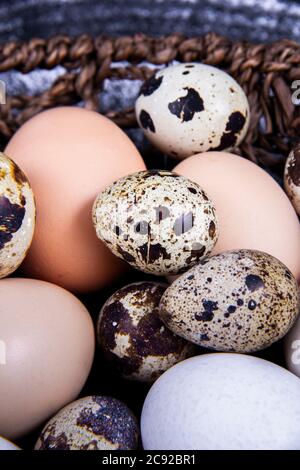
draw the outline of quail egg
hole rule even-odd
[[[100,396],[92,396],[80,399],[70,404],[64,408],[48,422],[42,431],[36,444],[35,450],[133,450],[137,449],[139,432],[136,419],[125,404],[113,398]]]
[[[149,170],[132,174],[117,181],[100,193],[96,199],[93,208],[93,220],[97,235],[110,249],[113,253],[141,271],[158,275],[174,274],[185,271],[211,252],[218,238],[218,225],[217,218],[213,204],[200,186],[184,177],[172,172],[161,170]]]
[[[143,84],[138,98],[136,102],[136,115],[139,124],[148,139],[163,152],[178,159],[183,159],[193,154],[210,150],[227,150],[238,146],[245,136],[249,125],[249,105],[245,94],[241,87],[230,75],[215,67],[199,63],[185,63],[167,67],[157,72]]]
[[[20,168],[8,157],[0,152],[0,278],[7,276],[16,270],[22,262],[26,255],[31,243],[34,231],[35,223],[35,205],[34,196],[29,182],[27,178]]]
[[[156,282],[136,282],[120,289],[111,296],[103,306],[99,316],[97,328],[97,336],[99,344],[108,360],[112,362],[124,378],[146,382],[151,382],[155,380],[166,370],[178,362],[192,355],[195,351],[195,346],[176,335],[166,328],[158,316],[159,301],[167,286]]]
[[[290,153],[287,159],[285,167],[284,176],[284,184],[285,190],[291,201],[298,215],[300,215],[300,143],[295,146],[295,147]]]
[[[180,277],[166,290],[161,299],[160,306],[160,317],[163,321],[173,332],[194,343],[220,351],[251,352],[266,348],[286,334],[294,322],[298,314],[299,298],[297,282],[289,270],[280,261],[268,254],[253,250],[238,250],[216,255],[203,261]]]

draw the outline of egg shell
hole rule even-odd
[[[238,250],[216,255],[201,262],[196,266],[178,278],[164,293],[160,302],[160,317],[169,329],[184,338],[197,344],[220,351],[251,352],[263,349],[284,336],[291,327],[297,317],[299,309],[299,297],[297,283],[290,271],[278,260],[268,254],[251,250]]]
[[[0,280],[1,309],[0,314],[0,434],[10,439],[17,438],[26,434],[45,421],[63,406],[76,398],[84,385],[92,364],[94,353],[94,330],[91,318],[83,304],[74,296],[60,287],[41,281],[17,278]]]
[[[300,215],[300,144],[298,144],[290,153],[286,161],[284,173],[284,184],[285,190],[291,201],[298,215]]]
[[[219,221],[220,235],[211,254],[218,254],[229,250],[244,249],[253,249],[269,253],[284,263],[300,283],[300,224],[296,213],[286,194],[274,179],[265,171],[257,165],[242,157],[224,152],[208,152],[193,156],[180,163],[172,170],[198,183],[209,195],[215,205]]]
[[[284,340],[285,358],[287,367],[289,371],[300,377],[300,316],[298,316],[297,320],[287,335]]]
[[[188,359],[174,366],[162,375],[154,384],[147,395],[143,408],[141,420],[141,431],[144,450],[300,450],[300,380],[288,371],[274,364],[259,358],[238,354],[220,353],[218,354],[207,354]]]
[[[22,262],[26,255],[31,243],[34,231],[35,223],[35,205],[34,196],[29,181],[21,169],[8,157],[0,152],[0,278],[7,276],[16,270]]]
[[[178,159],[183,159],[193,154],[210,150],[224,150],[238,146],[246,134],[249,123],[249,105],[245,94],[241,87],[230,75],[215,67],[198,63],[187,63],[167,67],[158,71],[148,80],[143,84],[140,94],[136,102],[136,114],[139,125],[149,140],[163,152]]]
[[[104,241],[115,255],[122,258],[136,268],[145,272],[159,275],[182,272],[192,266],[205,256],[210,253],[218,238],[218,226],[217,217],[212,203],[204,191],[196,184],[172,172],[161,170],[150,170],[132,174],[117,181],[100,193],[95,201],[93,209],[93,220],[97,235],[100,239]]]
[[[126,264],[115,258],[105,246],[96,237],[91,218],[92,205],[97,193],[117,179],[135,171],[144,170],[145,165],[138,151],[123,131],[110,120],[94,112],[74,107],[58,107],[41,113],[26,122],[15,134],[6,146],[6,153],[17,162],[29,177],[36,197],[38,217],[33,241],[27,257],[22,266],[24,276],[40,279],[54,283],[74,292],[89,292],[105,287],[118,278],[127,268]]]
[[[134,416],[125,404],[113,398],[100,396],[90,396],[76,401],[65,407],[46,424],[35,446],[35,450],[133,450],[137,449],[139,432],[136,420]]]
[[[0,451],[15,450],[21,450],[20,448],[6,439],[0,436]]]
[[[118,290],[106,301],[101,310],[98,321],[97,330],[98,342],[106,357],[121,374],[125,378],[139,381],[152,382],[166,370],[178,362],[192,355],[195,351],[195,347],[174,334],[164,326],[158,315],[158,308],[160,299],[167,286],[163,284],[154,282],[138,282],[126,286]]]

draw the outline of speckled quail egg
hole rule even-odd
[[[102,307],[98,320],[97,331],[98,342],[108,360],[112,362],[124,378],[140,381],[151,382],[155,380],[166,370],[178,362],[185,359],[195,353],[195,346],[174,334],[163,324],[158,315],[159,301],[167,286],[156,282],[136,282],[120,289],[111,296]]]
[[[290,153],[286,161],[285,169],[284,174],[284,184],[285,190],[291,201],[298,215],[300,215],[300,143],[295,146],[295,147]]]
[[[141,420],[141,431],[143,446],[145,450],[238,450],[293,450],[300,449],[300,380],[282,367],[259,358],[248,355],[232,353],[218,353],[214,354],[206,354],[188,359],[176,365],[164,373],[154,384],[148,394],[144,403]]]
[[[138,445],[139,432],[136,419],[132,413],[125,404],[120,401],[113,398],[100,396],[92,396],[80,399],[66,406],[48,422],[42,431],[36,444],[35,450],[135,450]]]
[[[218,238],[218,222],[213,204],[200,186],[184,177],[168,171],[160,170],[150,170],[138,172],[118,180],[99,194],[95,201],[93,209],[93,220],[97,235],[111,250],[115,255],[122,258],[134,267],[142,271],[158,275],[173,274],[185,271],[211,252]]]
[[[229,75],[220,69],[200,63],[187,63],[170,66],[158,71],[148,80],[143,85],[136,103],[136,115],[139,124],[148,139],[163,152],[178,159],[182,159],[196,153],[212,150],[227,150],[238,146],[245,136],[249,125],[249,105],[245,93],[236,81]]]
[[[197,344],[220,351],[251,352],[264,349],[285,335],[294,322],[298,314],[299,299],[297,282],[289,270],[280,261],[268,254],[253,250],[238,250],[216,255],[203,261],[180,277],[166,290],[161,299],[160,306],[160,317],[166,325],[176,334]]]
[[[17,269],[25,257],[31,243],[34,231],[35,223],[35,207],[34,196],[29,182],[27,178],[20,168],[8,157],[0,152],[0,278],[7,276]]]

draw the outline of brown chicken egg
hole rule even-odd
[[[91,217],[92,205],[96,195],[108,185],[119,178],[136,171],[145,169],[144,163],[136,148],[125,134],[111,121],[95,112],[73,107],[61,107],[42,112],[25,123],[16,133],[8,144],[5,151],[22,167],[29,178],[36,197],[38,218],[32,245],[22,269],[23,273],[27,276],[52,282],[75,292],[92,291],[107,285],[119,276],[125,268],[125,263],[113,256],[103,243],[98,240],[94,231]]]

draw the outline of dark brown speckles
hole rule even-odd
[[[252,299],[250,299],[248,303],[248,309],[251,310],[255,310],[255,309],[257,305],[257,303]]]
[[[169,111],[173,114],[180,118],[182,122],[186,122],[192,120],[196,112],[200,112],[204,110],[204,106],[203,101],[198,92],[192,88],[186,87],[183,89],[187,91],[186,95],[178,98],[174,101],[168,104]]]
[[[160,258],[166,260],[171,258],[170,254],[167,252],[166,248],[161,245],[160,243],[152,244],[151,244],[146,243],[139,247],[139,252],[141,256],[145,263],[149,263],[151,264],[158,260]]]
[[[189,256],[188,256],[186,261],[188,265],[189,264],[196,262],[195,261],[197,262],[202,258],[205,253],[206,249],[205,246],[202,245],[198,243],[194,243],[191,251]]]
[[[115,226],[114,230],[117,236],[120,236],[122,232],[121,228],[119,226]]]
[[[12,204],[9,199],[4,196],[0,196],[0,250],[12,239],[14,233],[18,231],[22,224],[25,214],[25,208],[17,204]]]
[[[209,227],[209,235],[211,239],[214,239],[215,238],[216,230],[216,226],[214,222],[212,221],[211,220]]]
[[[242,113],[237,111],[238,112],[233,112],[229,117],[229,119],[226,125],[226,132],[230,132],[235,134],[240,132],[243,128],[246,120]]]
[[[23,172],[13,161],[12,163],[12,171],[13,177],[15,181],[18,185],[22,186],[28,182],[26,175]]]
[[[56,425],[52,424],[47,426],[45,434],[43,431],[39,438],[39,445],[38,450],[70,450],[70,446],[68,442],[68,439],[64,431],[56,434],[55,430],[55,426]]]
[[[159,88],[162,83],[163,79],[163,76],[157,77],[156,78],[156,74],[154,74],[154,75],[144,82],[141,88],[140,95],[146,96],[150,96],[151,95]]]
[[[96,413],[93,409],[88,407],[84,408],[77,419],[76,423],[78,427],[85,429],[97,436],[104,437],[104,439],[114,445],[117,445],[118,450],[131,450],[136,449],[138,442],[138,429],[136,419],[126,405],[116,399],[108,397],[100,397],[96,396],[92,399],[99,407]]]
[[[122,247],[118,245],[117,248],[117,250],[121,255],[124,260],[130,263],[133,263],[135,260],[134,256],[133,256],[129,253],[125,251]]]
[[[251,274],[246,276],[246,280],[245,280],[247,288],[252,292],[256,291],[256,290],[264,288],[265,285],[261,277],[257,275],[256,275]]]
[[[214,311],[218,310],[218,303],[210,300],[202,300],[202,304],[204,310],[199,313],[195,313],[195,319],[199,321],[203,321],[205,322],[210,321],[213,319],[214,315]]]
[[[141,124],[141,125],[144,129],[149,130],[154,133],[155,133],[155,128],[154,124],[150,115],[147,111],[143,110],[142,109],[139,116],[139,120]]]
[[[192,187],[188,187],[188,189],[192,194],[196,194],[197,192],[197,190],[196,189]]]
[[[227,122],[225,130],[222,135],[220,140],[220,144],[216,147],[209,149],[211,150],[220,151],[228,148],[235,147],[239,133],[241,132],[245,124],[246,120],[245,116],[238,111],[231,114]]]

